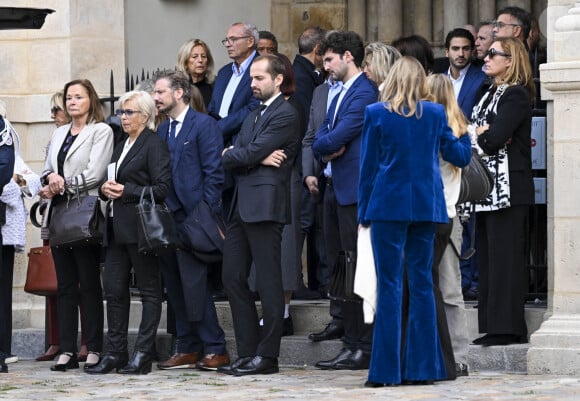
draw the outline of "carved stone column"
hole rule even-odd
[[[580,186],[580,177],[578,173],[580,166],[580,135],[578,131],[580,124],[580,39],[580,1],[548,1],[549,63],[540,67],[542,88],[550,92],[542,96],[553,100],[553,105],[548,108],[548,120],[554,122],[548,128],[548,262],[550,285],[548,296],[550,311],[539,329],[532,335],[528,357],[528,372],[534,374],[542,373],[575,375],[580,373],[580,276],[579,272],[580,260],[580,195],[577,190]]]

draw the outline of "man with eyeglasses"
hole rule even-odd
[[[501,38],[512,37],[520,39],[523,42],[527,50],[527,44],[526,40],[529,34],[531,23],[531,16],[527,11],[519,7],[511,6],[499,10],[497,19],[493,24],[493,29],[494,39]]]
[[[220,69],[216,77],[212,97],[208,107],[208,114],[216,119],[223,136],[223,142],[226,147],[234,143],[237,135],[246,116],[258,106],[259,102],[253,95],[251,87],[250,68],[253,61],[258,55],[256,50],[259,39],[259,32],[255,25],[242,22],[236,22],[230,26],[222,43],[226,48],[228,55],[233,61]],[[229,211],[233,194],[234,180],[230,173],[226,173],[223,193],[224,211]]]
[[[259,103],[252,95],[249,72],[251,63],[257,55],[256,49],[260,35],[255,25],[241,22],[236,22],[230,26],[222,43],[226,48],[229,58],[234,60],[220,69],[215,80],[214,89],[207,113],[218,120],[218,125],[222,132],[224,145],[228,146],[234,141],[233,137],[237,134],[245,118]]]

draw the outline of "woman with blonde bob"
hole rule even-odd
[[[200,90],[206,109],[209,104],[213,91],[213,86],[215,78],[213,73],[214,61],[210,50],[207,44],[200,39],[189,39],[180,47],[177,58],[176,70],[186,73],[190,80],[190,83]]]
[[[366,107],[362,134],[358,213],[359,224],[370,227],[377,274],[377,303],[371,361],[366,387],[381,387],[404,383],[425,384],[445,378],[446,374],[437,330],[432,278],[433,251],[436,223],[447,223],[448,218],[439,166],[439,151],[444,159],[458,166],[464,166],[469,162],[471,153],[469,138],[456,138],[449,127],[443,106],[431,102],[424,70],[416,58],[402,57],[393,65],[381,94],[381,102]],[[402,287],[404,273],[406,273],[409,293],[409,311],[407,316],[406,335],[402,339]],[[402,340],[405,345],[401,356]]]
[[[453,379],[458,375],[464,375],[468,374],[467,361],[468,342],[465,310],[463,302],[459,256],[454,249],[461,249],[462,233],[462,226],[457,216],[456,205],[459,196],[461,180],[461,169],[443,159],[440,154],[439,160],[449,223],[438,224],[435,237],[433,271],[433,277],[439,335],[446,365],[447,379]],[[445,74],[432,74],[427,77],[427,83],[434,101],[443,105],[449,124],[455,137],[461,137],[467,133],[468,123],[456,99],[451,81]]]
[[[100,186],[99,197],[107,203],[106,235],[103,244],[106,249],[103,279],[107,309],[108,332],[106,338],[107,352],[100,357],[99,363],[84,370],[91,374],[105,374],[114,370],[122,374],[146,374],[151,371],[155,338],[161,314],[161,284],[157,256],[152,253],[139,253],[137,246],[137,230],[138,220],[136,206],[143,191],[151,189],[156,203],[163,202],[171,187],[171,174],[169,164],[169,152],[164,141],[153,131],[155,118],[155,104],[148,92],[134,91],[121,96],[120,107],[115,114],[120,117],[123,129],[127,134],[127,138],[115,147],[111,160],[108,179]],[[130,268],[134,269],[142,304],[142,316],[132,357],[128,359],[128,342],[127,338],[130,304]]]
[[[365,47],[364,66],[363,70],[369,79],[376,83],[379,88],[379,92],[383,88],[386,78],[392,66],[401,56],[400,52],[395,48],[382,42],[372,42]]]
[[[478,310],[479,332],[487,334],[472,342],[486,346],[502,345],[527,342],[527,329],[524,316],[524,309],[527,277],[526,258],[529,206],[534,203],[534,190],[531,165],[531,132],[532,102],[535,97],[535,89],[527,52],[522,42],[512,38],[501,38],[492,43],[485,56],[485,73],[494,80],[488,90],[472,111],[471,121],[476,130],[471,140],[479,149],[494,178],[494,187],[489,197],[475,205],[477,216],[476,234],[477,262],[479,269],[479,289]]]

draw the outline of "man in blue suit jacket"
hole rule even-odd
[[[456,28],[447,34],[445,42],[445,51],[449,61],[449,69],[447,73],[453,84],[456,97],[460,107],[469,121],[474,104],[475,105],[483,93],[481,89],[486,76],[479,66],[472,64],[472,57],[475,47],[475,40],[470,32],[462,28]]]
[[[256,48],[259,36],[256,26],[248,23],[234,23],[228,30],[226,38],[222,42],[226,48],[229,56],[233,61],[220,69],[216,77],[211,100],[208,107],[208,114],[218,120],[218,125],[223,135],[223,144],[228,145],[234,142],[233,137],[238,133],[245,118],[260,102],[253,97],[250,82],[250,66],[257,55]]]
[[[324,198],[323,215],[323,227],[325,239],[328,265],[333,267],[340,251],[356,251],[357,235],[357,193],[359,174],[361,132],[366,106],[378,101],[378,90],[375,84],[362,73],[361,66],[364,56],[364,45],[359,35],[353,32],[337,31],[329,34],[321,44],[324,66],[332,79],[343,83],[343,90],[334,97],[324,121],[315,138],[312,147],[315,157],[326,165],[325,172],[327,183]],[[342,308],[345,346],[337,356],[330,360],[317,362],[316,366],[323,369],[367,369],[369,365],[373,326],[364,324],[362,303],[354,302],[344,302]]]
[[[165,199],[179,227],[200,202],[205,201],[215,213],[219,213],[221,206],[221,192],[224,176],[221,160],[221,153],[223,146],[221,133],[214,119],[190,108],[190,85],[187,77],[182,72],[162,71],[155,76],[154,98],[158,111],[170,117],[158,127],[158,135],[166,141],[170,152],[173,189]],[[178,250],[174,253],[160,255],[160,266],[167,290],[168,300],[175,313],[176,333],[176,348],[170,359],[158,364],[159,369],[169,369],[197,367],[203,369],[215,369],[229,363],[225,342],[225,335],[218,322],[215,307],[207,281],[207,265],[189,252]]]

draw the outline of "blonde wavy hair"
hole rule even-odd
[[[202,40],[197,38],[187,40],[180,48],[178,52],[177,58],[176,69],[185,73],[189,77],[190,75],[187,69],[187,65],[192,51],[194,47],[199,46],[203,47],[206,53],[207,57],[207,67],[205,77],[210,85],[214,82],[215,78],[213,73],[214,65],[214,60],[208,45]]]
[[[416,118],[421,118],[422,112],[419,102],[422,100],[433,100],[427,88],[425,70],[416,58],[407,56],[403,56],[396,61],[387,76],[384,87],[380,95],[380,101],[384,102],[386,109],[406,117],[416,116]]]
[[[447,117],[449,125],[453,132],[454,136],[459,137],[466,133],[468,123],[466,118],[458,104],[457,100],[454,93],[453,86],[450,79],[446,75],[440,74],[432,74],[427,77],[427,85],[432,96],[434,102],[440,103],[444,107]]]
[[[500,84],[504,83],[510,85],[522,85],[527,89],[530,95],[531,99],[535,99],[535,85],[533,80],[533,76],[529,59],[528,53],[522,41],[514,38],[498,38],[493,43],[498,42],[504,52],[510,55],[512,62],[498,82]]]

